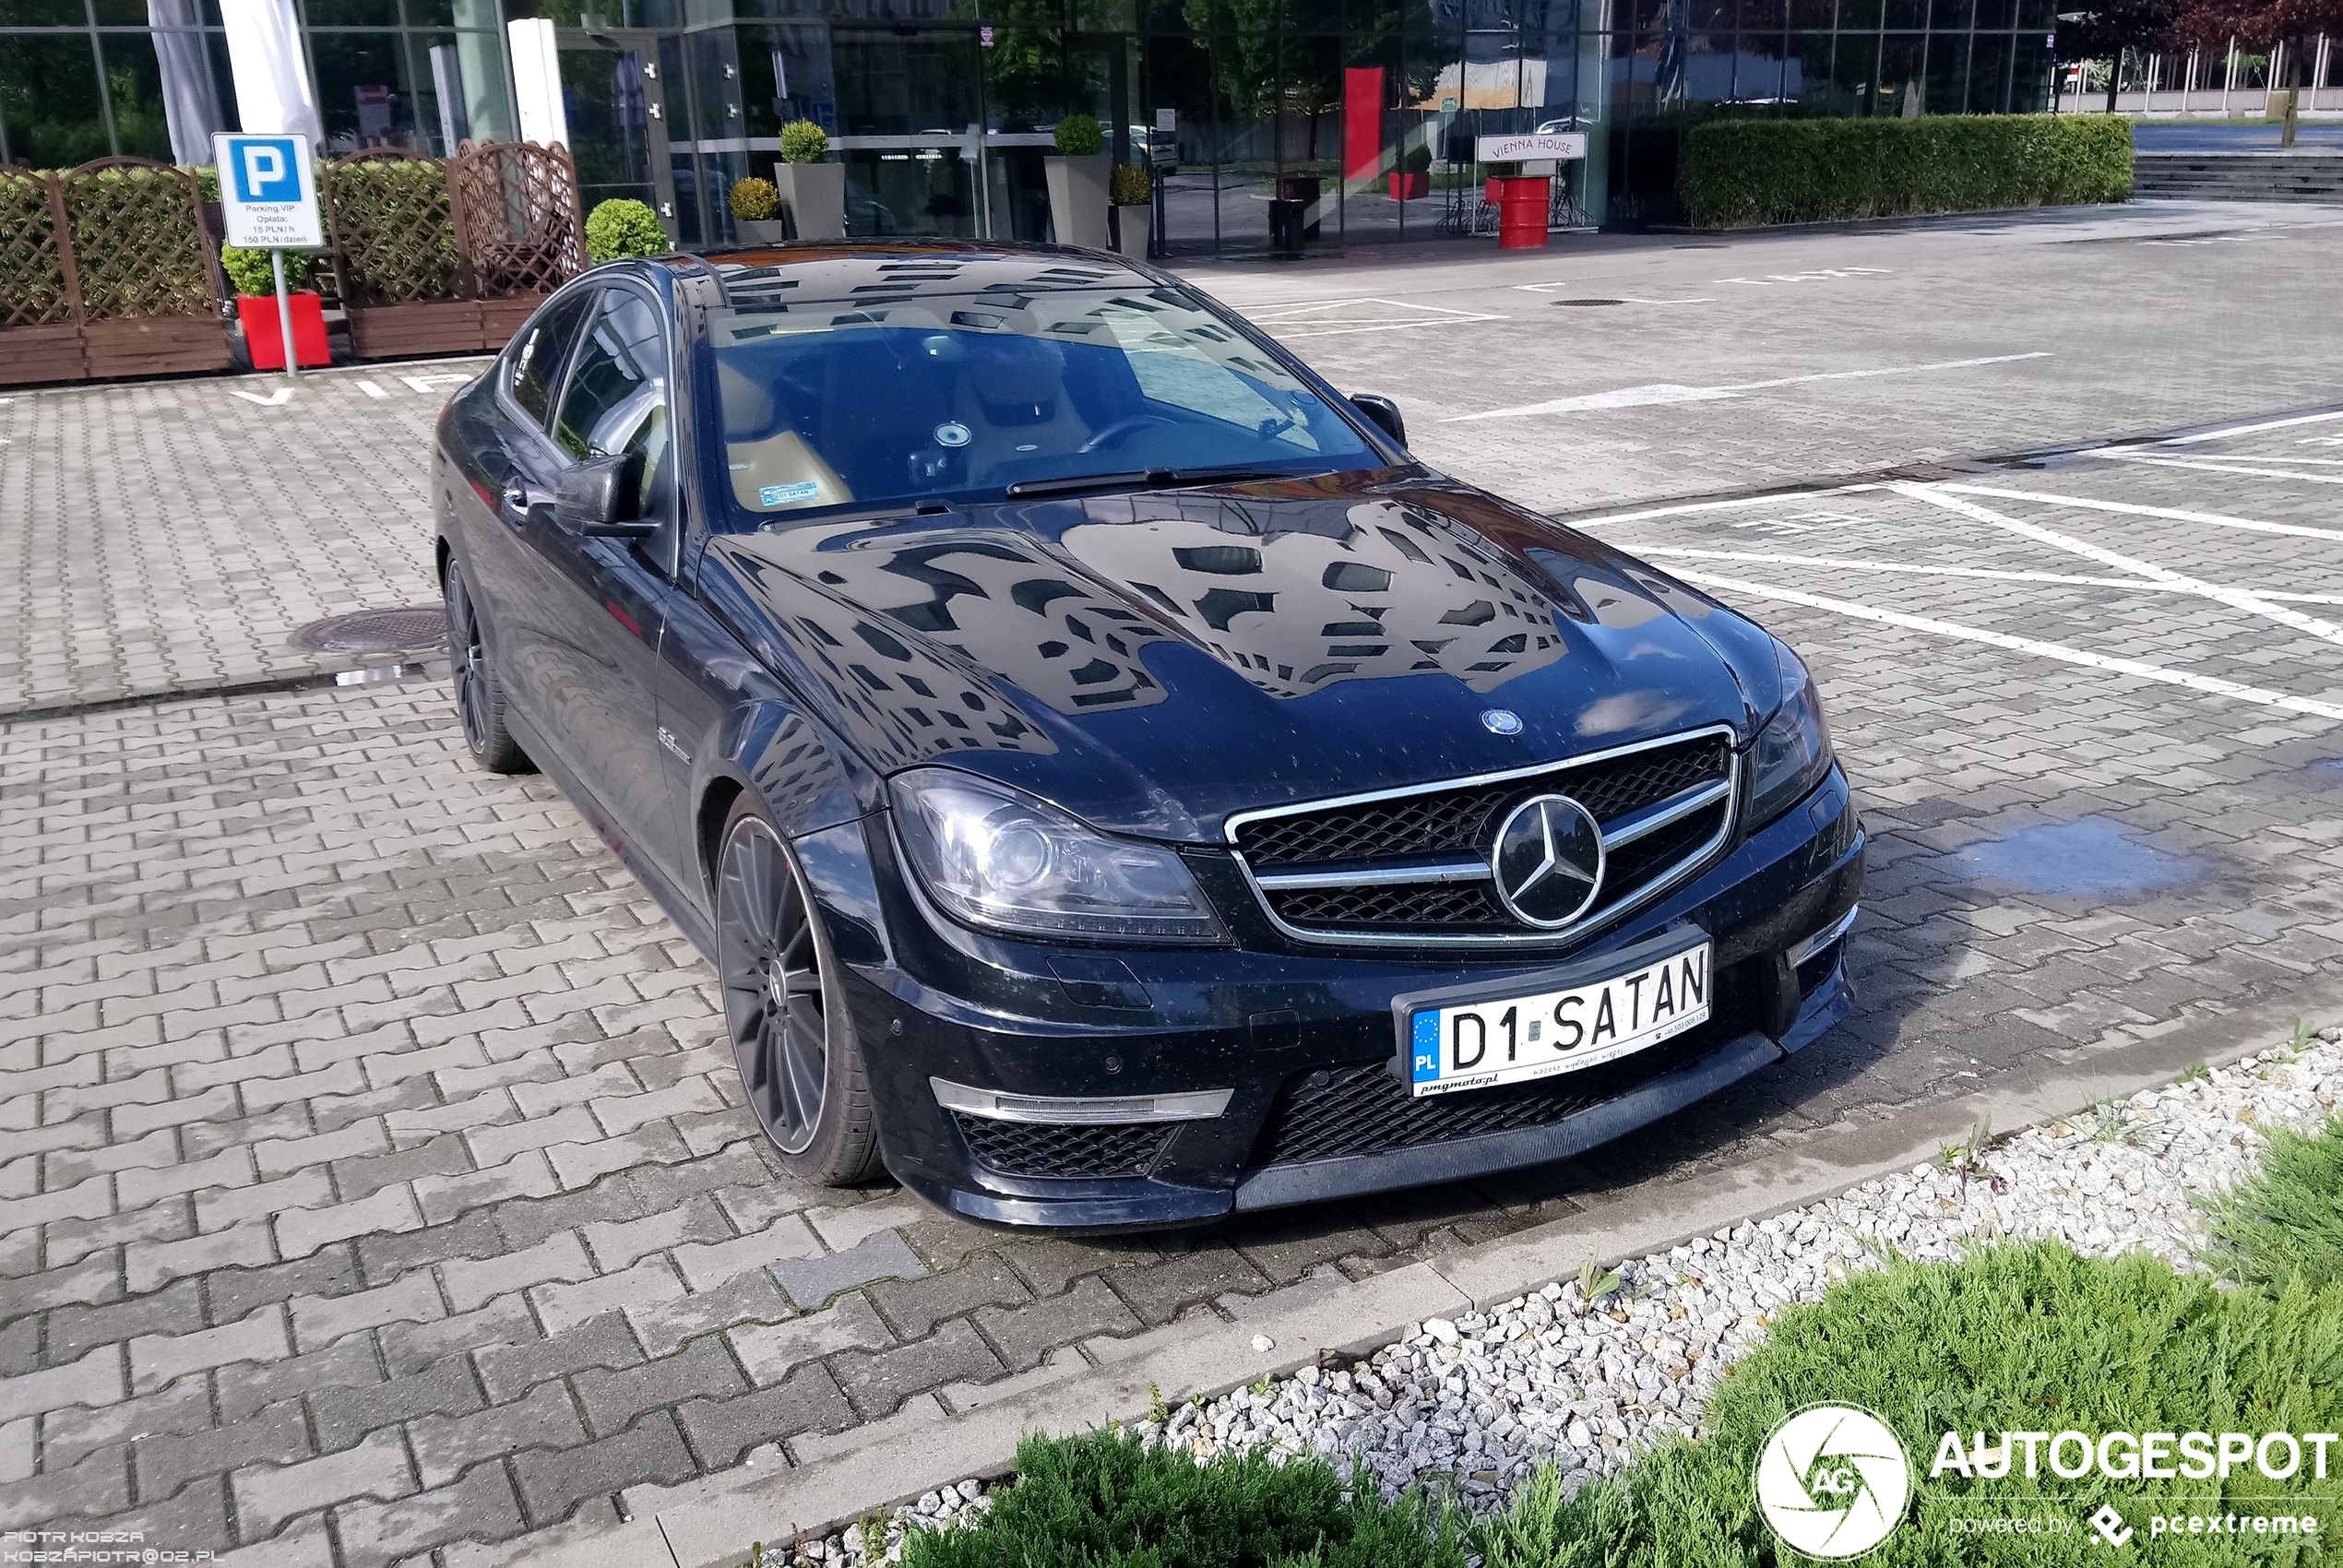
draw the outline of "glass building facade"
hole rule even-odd
[[[2042,110],[2050,94],[2052,0],[296,0],[330,152],[379,144],[442,153],[456,139],[515,134],[504,24],[536,16],[553,22],[565,110],[587,202],[629,195],[652,203],[682,243],[715,243],[731,235],[723,196],[733,178],[769,172],[787,120],[821,123],[848,170],[850,233],[1045,239],[1049,221],[1042,160],[1056,120],[1074,112],[1096,116],[1118,159],[1150,163],[1161,186],[1158,238],[1172,255],[1263,253],[1275,198],[1306,202],[1309,244],[1331,246],[1485,232],[1473,137],[1544,128],[1586,131],[1588,157],[1563,166],[1556,217],[1619,227],[1672,219],[1676,149],[1687,124],[1721,113],[1920,114]],[[215,129],[239,129],[215,0],[0,0],[0,161],[58,168],[114,152],[190,160]]]

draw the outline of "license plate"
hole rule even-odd
[[[1409,1042],[1411,1095],[1421,1097],[1549,1077],[1608,1063],[1650,1047],[1704,1022],[1710,1016],[1710,947],[1705,943],[1632,971],[1570,989],[1415,1010],[1409,1016]]]

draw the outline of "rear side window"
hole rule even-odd
[[[538,315],[526,325],[506,365],[507,387],[513,398],[541,426],[550,413],[552,395],[567,350],[592,295],[581,292]]]

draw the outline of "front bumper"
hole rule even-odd
[[[797,844],[840,961],[850,1014],[870,1068],[886,1163],[900,1182],[941,1208],[981,1222],[1093,1230],[1195,1223],[1231,1213],[1472,1177],[1568,1158],[1648,1123],[1805,1046],[1849,1011],[1852,996],[1839,960],[1844,924],[1860,893],[1864,836],[1837,768],[1801,806],[1736,842],[1701,874],[1612,928],[1552,953],[1335,949],[1290,941],[1256,916],[1232,918],[1233,948],[1056,946],[980,936],[933,914],[898,870],[883,817],[827,829]],[[1522,974],[1546,990],[1624,971],[1706,935],[1719,992],[1709,1023],[1618,1063],[1525,1085],[1409,1101],[1397,1076],[1394,996]],[[1106,1098],[1185,1106],[1177,1119],[1111,1123],[1091,1115],[1050,1121],[1050,1099]],[[1200,856],[1195,869],[1225,912],[1251,908],[1233,866]],[[1225,1090],[1225,1110],[1198,1117],[1198,1095]],[[1017,1112],[984,1114],[995,1094]]]

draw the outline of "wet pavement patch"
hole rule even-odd
[[[2093,815],[2069,822],[2022,828],[2001,838],[1976,843],[1946,857],[1950,865],[1964,874],[2007,883],[2038,893],[2057,896],[2112,896],[2150,892],[2201,879],[2213,869],[2207,857],[2174,853],[2137,841],[2112,819]]]
[[[1552,301],[1554,305],[1571,307],[1595,307],[1622,305],[1626,302],[1614,298],[1569,298]]]
[[[353,653],[389,653],[446,647],[447,632],[445,611],[435,604],[357,612],[312,623],[296,629],[288,640],[293,648],[315,652]]]

